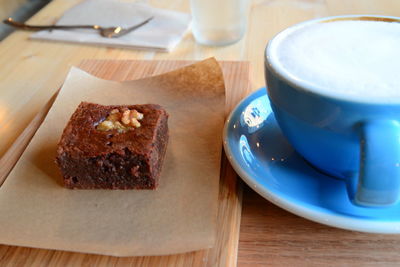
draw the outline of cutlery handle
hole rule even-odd
[[[87,29],[97,29],[100,27],[96,25],[30,25],[12,20],[13,19],[9,18],[5,20],[4,19],[3,23],[8,24],[7,25],[26,30],[30,30],[34,31],[48,29],[72,29],[76,28]]]

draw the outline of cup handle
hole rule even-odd
[[[400,123],[395,120],[381,120],[377,121],[369,121],[362,124],[361,129],[361,143],[360,170],[357,189],[355,195],[354,202],[359,205],[364,206],[369,206],[382,207],[392,205],[398,201],[400,193]]]

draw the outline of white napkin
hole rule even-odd
[[[30,38],[79,43],[84,43],[116,47],[139,49],[149,49],[165,51],[170,51],[182,40],[183,36],[190,26],[191,18],[189,14],[168,10],[153,8],[143,3],[124,2],[120,0],[86,0],[66,11],[62,17],[58,20],[57,25],[77,25],[82,24],[99,25],[103,27],[119,26],[124,27],[129,27],[140,23],[152,16],[154,17],[150,22],[128,34],[117,38],[110,38],[102,37],[97,31],[84,29],[70,30],[62,30],[42,31],[34,33]]]

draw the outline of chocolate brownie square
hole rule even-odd
[[[64,130],[57,149],[56,161],[61,171],[65,187],[72,189],[155,189],[157,186],[168,142],[168,114],[161,106],[152,104],[140,105],[105,106],[86,102],[82,102],[73,114]]]

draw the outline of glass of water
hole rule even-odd
[[[198,43],[206,45],[226,45],[234,43],[240,40],[243,36],[246,30],[249,10],[249,0],[191,0],[191,7],[193,19],[193,25],[192,29],[194,37]]]

